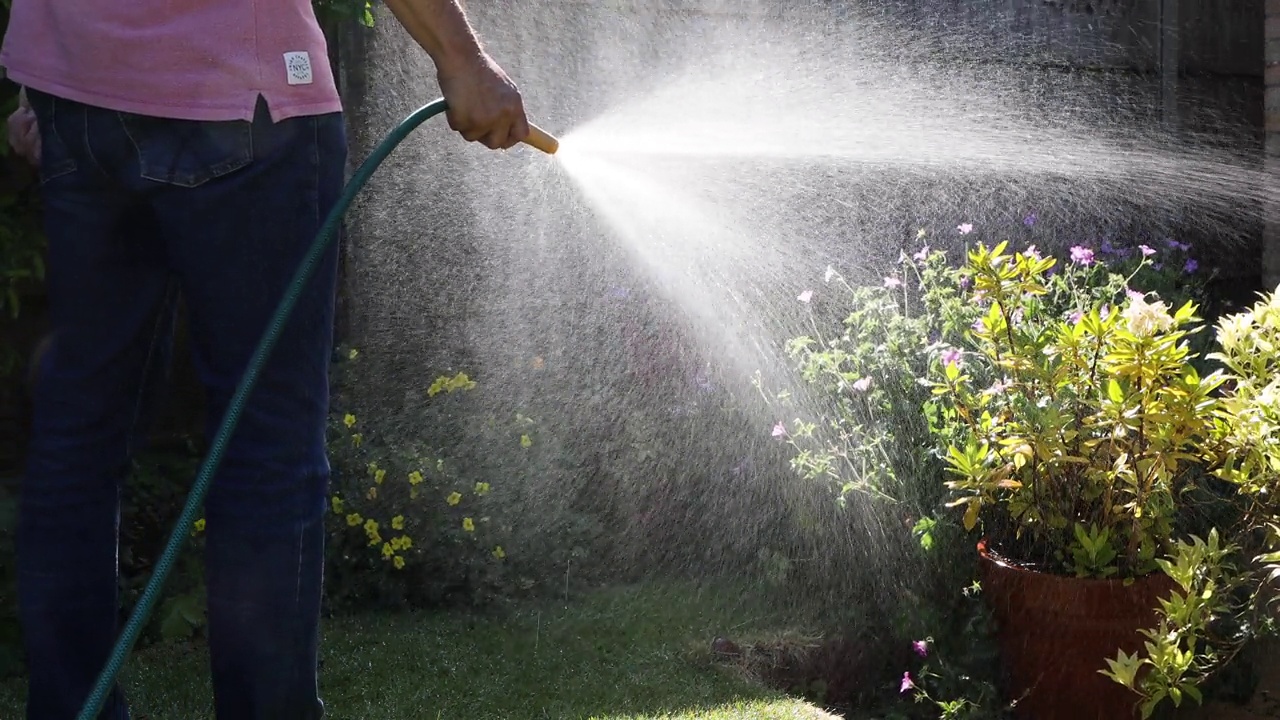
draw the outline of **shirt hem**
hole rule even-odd
[[[272,100],[272,93],[260,89],[252,90],[253,98],[249,103],[230,105],[202,105],[187,103],[166,103],[153,100],[144,101],[87,91],[8,65],[9,58],[0,54],[0,62],[9,80],[17,84],[73,101],[117,111],[149,116],[183,120],[210,121],[253,120],[258,94],[266,98],[272,121],[277,122],[295,117],[341,112],[344,108],[340,97],[314,101],[281,104]]]

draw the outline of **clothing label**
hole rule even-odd
[[[304,51],[284,53],[284,61],[289,85],[311,84],[313,80],[313,73],[309,53]]]

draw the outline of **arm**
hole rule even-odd
[[[384,0],[397,20],[434,61],[441,90],[449,106],[447,114],[450,127],[469,141],[478,141],[493,149],[506,149],[525,139],[529,131],[520,93],[516,86],[484,50],[469,22],[459,0]]]

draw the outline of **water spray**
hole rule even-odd
[[[301,294],[331,242],[343,216],[357,194],[388,155],[414,130],[424,122],[448,109],[446,101],[442,98],[423,106],[397,125],[360,166],[346,185],[338,201],[329,214],[281,300],[237,387],[221,424],[203,461],[183,509],[143,591],[79,715],[77,720],[94,720],[99,714],[156,603],[206,498],[212,478],[220,465],[228,443],[241,417],[246,402]],[[530,132],[523,143],[553,156],[559,148],[559,139],[530,123]]]

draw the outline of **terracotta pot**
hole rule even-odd
[[[1142,577],[1126,586],[1123,581],[1088,579],[1038,572],[1013,566],[990,554],[984,541],[978,545],[983,594],[997,621],[997,638],[1009,677],[1008,698],[1017,702],[1015,715],[1025,720],[1122,720],[1139,717],[1135,708],[1140,696],[1097,671],[1107,668],[1106,658],[1114,658],[1119,649],[1131,654],[1142,647],[1144,639],[1139,630],[1155,626],[1160,598],[1166,598],[1176,586],[1163,572]]]

